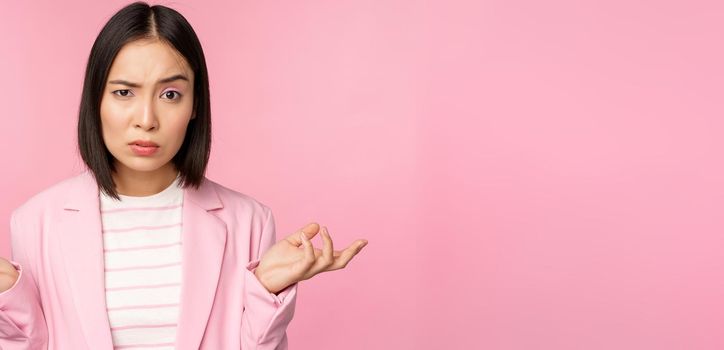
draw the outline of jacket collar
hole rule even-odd
[[[88,170],[87,170],[71,179],[71,189],[68,193],[64,202],[63,208],[73,210],[92,209],[94,210],[99,209],[98,202],[99,188],[93,174]],[[184,201],[188,199],[200,207],[206,210],[218,209],[223,207],[215,188],[205,177],[198,189],[189,188],[184,190]]]
[[[70,179],[69,190],[65,195],[63,217],[58,227],[57,234],[82,331],[90,349],[113,348],[110,326],[107,313],[105,295],[105,281],[102,226],[99,203],[99,188],[92,173],[88,170]],[[198,189],[191,187],[183,189],[182,222],[182,277],[180,311],[177,330],[176,349],[198,349],[209,318],[217,287],[227,235],[226,224],[212,212],[223,207],[214,183],[204,178]]]

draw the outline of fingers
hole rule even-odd
[[[335,259],[335,262],[326,271],[331,271],[339,269],[345,268],[351,259],[355,256],[361,251],[363,247],[367,245],[368,241],[364,240],[357,240],[342,252],[339,257]]]
[[[320,226],[315,222],[313,222],[308,224],[299,230],[289,235],[285,238],[288,242],[296,247],[302,246],[302,242],[301,238],[300,233],[304,233],[307,238],[310,239],[314,237],[319,231]]]
[[[322,249],[315,248],[314,250],[315,258],[318,258],[322,256]],[[340,256],[342,252],[343,251],[335,250],[333,252],[333,257],[336,258]]]
[[[299,239],[301,240],[305,251],[304,260],[305,269],[307,270],[315,264],[316,258],[314,253],[314,249],[311,242],[309,240],[304,234],[305,233],[301,231]]]
[[[315,275],[320,272],[326,271],[329,267],[333,265],[335,261],[335,257],[333,251],[333,243],[331,238],[325,226],[321,229],[321,234],[323,241],[323,249],[320,255],[317,255],[315,263],[307,273],[307,274],[311,276]],[[342,253],[340,252],[338,255]]]
[[[286,239],[289,243],[304,250],[304,254],[303,263],[305,272],[302,279],[308,279],[321,272],[330,271],[341,269],[346,267],[351,260],[355,256],[367,245],[368,241],[364,239],[359,239],[343,250],[339,251],[333,249],[333,242],[329,233],[326,227],[321,228],[318,224],[313,222],[307,225],[300,230],[288,236]],[[314,248],[311,240],[316,234],[321,232],[322,239],[323,241],[323,249]]]
[[[322,231],[322,235],[324,242],[323,252],[322,256],[327,263],[328,261],[328,265],[330,265],[334,262],[333,249],[333,243],[331,238],[326,227],[327,226],[324,226]]]

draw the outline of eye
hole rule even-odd
[[[112,92],[112,93],[122,97],[127,97],[130,92],[130,90],[126,89],[122,90],[116,90]],[[121,94],[118,94],[119,93]]]
[[[176,100],[180,99],[181,95],[178,91],[170,90],[168,91],[163,93],[162,96],[164,96],[172,100]],[[177,94],[178,98],[172,98],[176,96]]]

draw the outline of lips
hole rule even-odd
[[[150,141],[142,140],[137,140],[130,142],[129,145],[136,145],[144,147],[159,147],[159,145],[154,142]]]

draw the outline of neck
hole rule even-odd
[[[116,170],[112,175],[116,186],[117,193],[121,195],[134,196],[149,196],[160,192],[169,186],[175,180],[178,172],[170,161],[168,164],[158,169],[151,171],[140,171],[129,168],[121,164],[117,163]]]

